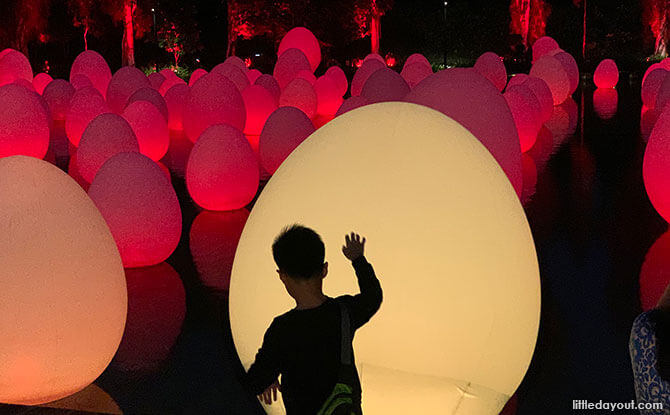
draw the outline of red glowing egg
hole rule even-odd
[[[278,105],[281,92],[281,88],[278,83],[276,79],[272,76],[267,74],[262,74],[254,83],[254,85],[258,85],[264,87],[275,99]]]
[[[539,78],[532,77],[528,77],[523,85],[529,88],[534,94],[537,99],[540,106],[541,118],[542,122],[548,121],[551,117],[553,113],[553,109],[554,105],[553,101],[553,97],[550,89],[545,81]]]
[[[663,80],[658,90],[655,104],[654,107],[660,114],[664,110],[670,100],[670,77],[666,76]]]
[[[536,61],[533,65],[530,71],[530,76],[542,79],[547,85],[551,91],[554,105],[559,105],[565,101],[570,94],[570,82],[568,75],[560,61],[553,56],[545,55]]]
[[[316,81],[316,76],[310,71],[306,70],[302,70],[297,73],[296,78],[298,78],[303,79],[307,81],[311,84],[314,85]]]
[[[450,117],[468,129],[490,152],[501,166],[520,197],[522,189],[521,153],[518,135],[512,114],[503,95],[485,78],[472,68],[454,68],[438,72],[418,84],[408,95],[405,100],[435,109]]]
[[[618,68],[614,60],[610,59],[604,59],[598,66],[595,71],[593,77],[594,82],[597,88],[615,88],[618,82],[619,78],[619,73]]]
[[[72,77],[71,76],[70,82],[73,87],[77,90],[78,90],[82,89],[86,87],[90,87],[94,88],[94,86],[90,79],[85,75],[83,74],[77,74]],[[104,93],[100,94],[104,97]]]
[[[604,120],[608,120],[614,117],[616,114],[618,106],[618,92],[612,88],[599,88],[594,91],[593,98],[593,102],[594,110],[599,117]]]
[[[130,125],[137,139],[139,147],[140,153],[148,157],[154,161],[160,160],[167,152],[169,144],[169,132],[166,119],[154,105],[146,101],[140,100],[129,104],[123,112],[122,115]]]
[[[134,102],[139,101],[145,101],[151,103],[163,116],[163,117],[167,123],[168,117],[168,110],[166,102],[164,98],[156,89],[152,88],[143,88],[136,91],[128,100],[126,107]]]
[[[643,105],[651,109],[655,108],[657,98],[662,84],[665,79],[668,72],[665,68],[658,68],[648,73],[641,86],[641,96]]]
[[[226,124],[220,124],[209,127],[195,144],[190,154],[186,171],[186,182],[189,193],[196,204],[205,209],[219,211],[240,209],[245,206],[253,200],[259,185],[259,168],[256,156],[245,136],[238,130]]]
[[[208,74],[208,72],[201,68],[197,68],[199,69],[194,70],[189,79],[188,86],[192,86],[197,80],[204,76]]]
[[[360,95],[363,87],[368,78],[375,72],[380,69],[387,68],[385,64],[375,59],[371,59],[366,62],[362,64],[360,68],[355,73],[351,83],[351,96],[356,96]]]
[[[316,113],[318,103],[316,93],[312,85],[304,79],[296,78],[285,87],[281,94],[279,102],[279,107],[285,107],[290,106],[298,108],[310,118],[314,117]]]
[[[570,89],[569,94],[572,95],[576,90],[579,85],[580,75],[579,68],[573,56],[565,51],[560,51],[553,55],[563,66],[570,82]]]
[[[32,85],[34,89],[38,94],[42,95],[44,90],[48,84],[52,82],[53,78],[48,74],[44,73],[40,73],[35,76],[33,80]]]
[[[140,89],[145,88],[150,88],[151,84],[145,75],[138,68],[127,66],[118,70],[113,76],[109,83],[106,96],[106,100],[111,110],[119,115],[122,112],[131,96]]]
[[[255,81],[263,74],[258,69],[253,69],[246,72],[247,77],[251,86],[252,85],[256,82]]]
[[[425,56],[419,53],[414,53],[407,58],[404,64],[404,67],[406,67],[413,64],[420,64],[427,67],[431,68],[431,73],[432,71],[432,66],[428,60]]]
[[[222,63],[226,64],[231,65],[239,69],[244,73],[248,72],[248,68],[244,60],[236,56],[230,56]]]
[[[105,97],[107,93],[108,85],[112,78],[112,73],[105,59],[98,53],[92,50],[88,50],[79,54],[73,63],[70,72],[70,81],[76,89],[80,89],[74,79],[76,75],[83,75],[87,77],[95,88]]]
[[[164,96],[165,94],[172,86],[180,84],[186,84],[186,82],[179,77],[171,70],[166,68],[160,72],[166,79],[161,85],[159,89],[159,93]]]
[[[532,91],[524,85],[516,85],[506,90],[504,96],[508,104],[516,125],[519,137],[521,150],[523,152],[530,150],[536,142],[537,136],[542,125],[540,105],[537,99]]]
[[[148,79],[152,88],[157,91],[159,90],[162,83],[167,79],[161,74],[156,72],[149,74]]]
[[[646,143],[650,136],[654,126],[658,118],[658,112],[654,109],[653,109],[644,106],[641,110],[640,127],[640,131],[641,137]]]
[[[533,64],[537,61],[542,57],[549,54],[553,51],[560,48],[559,44],[552,38],[548,36],[544,36],[535,41],[536,42],[532,45],[533,59]]]
[[[380,55],[376,53],[370,53],[363,59],[362,64],[363,64],[369,61],[377,61],[385,65],[386,67],[386,62],[384,58]]]
[[[23,53],[15,50],[8,50],[0,60],[0,86],[12,83],[19,79],[22,79],[31,83],[33,79],[33,75],[32,68],[28,59]]]
[[[242,95],[246,110],[246,121],[244,133],[250,135],[258,135],[260,134],[267,119],[277,108],[277,104],[271,93],[261,86],[257,85],[253,85],[243,90]]]
[[[508,82],[506,87],[509,88],[516,85],[521,85],[527,81],[529,77],[527,74],[521,73],[517,73],[519,74],[513,74],[510,78]],[[553,107],[553,102],[552,105]]]
[[[22,78],[18,78],[10,84],[18,85],[32,92],[36,92],[34,87],[32,83]]]
[[[318,105],[317,106],[317,114],[324,116],[334,116],[335,114],[342,104],[343,100],[335,80],[331,76],[325,75],[318,78],[314,85],[314,89],[317,96]]]
[[[1,51],[0,52],[0,59],[12,51],[15,51],[15,49],[10,48],[6,48]]]
[[[46,155],[49,145],[49,129],[50,119],[48,113],[44,108],[37,94],[17,85],[10,84],[0,87],[0,158],[16,155],[23,155],[35,157],[41,159]]]
[[[98,171],[106,161],[115,155],[122,152],[134,152],[139,153],[139,146],[135,135],[132,128],[126,120],[119,115],[112,113],[105,113],[96,117],[86,128],[82,135],[77,152],[77,169],[82,178],[90,184]]]
[[[410,91],[410,87],[400,74],[389,68],[383,68],[374,72],[366,81],[361,91],[360,95],[364,97],[371,103],[394,101],[401,101]]]
[[[666,232],[657,239],[647,252],[640,273],[639,281],[641,306],[643,311],[654,309],[664,293],[666,288],[670,283],[670,232]]]
[[[75,88],[68,82],[62,79],[57,79],[48,84],[44,90],[42,95],[50,110],[51,118],[56,121],[60,121],[65,120],[67,112],[75,92]]]
[[[500,56],[492,52],[484,52],[477,60],[473,68],[486,78],[500,91],[504,89],[507,83],[507,72],[504,64]]]
[[[348,89],[348,81],[345,73],[340,67],[336,66],[330,66],[324,75],[331,78],[335,83],[337,91],[341,98],[345,95]]]
[[[104,113],[111,112],[103,96],[97,90],[92,87],[86,87],[76,91],[71,100],[69,108],[66,115],[65,122],[66,133],[70,141],[75,147],[79,145],[83,132],[91,121],[99,115]]]
[[[295,27],[288,32],[281,40],[278,50],[278,56],[280,57],[287,51],[293,48],[297,49],[303,52],[309,63],[312,72],[316,71],[321,61],[321,52],[319,42],[312,32],[306,28],[302,27]]]
[[[183,130],[183,121],[184,107],[190,88],[184,84],[177,84],[170,88],[166,93],[164,97],[168,110],[168,128],[171,130]]]
[[[157,164],[146,156],[133,152],[122,152],[111,157],[101,166],[89,188],[88,193],[107,223],[119,250],[123,264],[127,268],[149,266],[163,262],[174,252],[180,239],[182,226],[182,218],[180,206],[175,192],[170,182]]]
[[[197,81],[190,90],[185,103],[183,123],[185,133],[192,142],[196,142],[199,136],[210,126],[223,123],[228,124],[241,131],[244,129],[246,118],[246,110],[242,96],[236,86],[227,78],[215,73],[210,73]]]
[[[308,116],[298,109],[293,107],[284,107],[276,110],[268,119],[260,135],[259,148],[260,159],[263,167],[268,173],[273,174],[279,167],[284,160],[310,135],[315,131],[314,126]]]
[[[433,74],[431,67],[419,62],[415,62],[404,66],[400,74],[410,87],[411,89],[424,79],[428,77]]]
[[[360,107],[370,104],[366,97],[360,96],[351,97],[343,101],[342,105],[340,107],[337,111],[335,115],[336,117],[341,115],[345,113]]]
[[[300,49],[292,48],[283,52],[279,57],[273,71],[273,76],[277,81],[281,89],[284,89],[297,75],[301,70],[311,70],[310,63],[305,55]]]
[[[661,69],[670,70],[660,63],[655,63],[650,66],[646,70],[644,76],[643,74],[642,84],[644,84],[646,79],[651,72],[656,69]]]
[[[670,222],[670,161],[670,120],[670,106],[667,106],[661,113],[653,129],[646,147],[643,163],[643,177],[646,190],[652,204],[658,213],[668,222]]]
[[[212,69],[210,73],[218,74],[225,77],[235,84],[239,92],[241,92],[250,85],[249,81],[246,75],[243,71],[233,64],[224,62],[216,66]]]

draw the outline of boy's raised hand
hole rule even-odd
[[[259,399],[266,404],[271,405],[275,401],[277,401],[277,392],[281,390],[281,386],[278,379],[273,384],[268,387],[260,396],[259,394]]]
[[[349,235],[345,235],[345,244],[342,248],[342,251],[346,258],[352,261],[364,255],[364,248],[366,240],[364,237],[361,240],[361,236],[353,232]]]

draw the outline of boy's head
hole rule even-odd
[[[327,264],[324,263],[325,257],[325,246],[319,235],[313,230],[303,226],[295,224],[291,226],[284,228],[281,233],[277,236],[272,246],[273,256],[278,268],[279,273],[297,280],[307,280],[315,278],[323,278],[327,269]]]

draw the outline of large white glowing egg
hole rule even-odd
[[[500,166],[482,144],[458,123],[436,111],[415,104],[391,102],[369,105],[338,117],[315,132],[292,153],[267,184],[253,208],[238,245],[232,272],[229,306],[232,334],[242,364],[249,367],[273,318],[295,307],[277,275],[270,249],[273,239],[284,226],[298,222],[313,228],[323,237],[330,271],[323,290],[330,296],[359,293],[354,271],[340,251],[346,233],[354,230],[367,237],[366,256],[373,265],[383,287],[384,299],[379,312],[355,334],[355,355],[363,386],[363,412],[371,414],[498,414],[520,383],[530,363],[538,331],[540,308],[540,282],[536,253],[530,229],[519,199]],[[271,414],[284,413],[281,404],[265,408]]]

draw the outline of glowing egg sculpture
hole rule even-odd
[[[48,74],[44,73],[40,73],[33,78],[32,84],[35,90],[38,94],[42,95],[44,90],[48,84],[52,82],[53,78]]]
[[[70,72],[70,81],[74,86],[75,84],[74,78],[78,75],[83,75],[87,77],[102,96],[106,96],[109,83],[112,78],[112,73],[106,61],[98,52],[92,50],[88,50],[79,54],[73,63]]]
[[[414,53],[407,58],[404,64],[404,67],[406,67],[413,64],[419,64],[432,68],[431,64],[425,56],[419,53]]]
[[[659,113],[662,112],[670,101],[670,77],[666,76],[661,83],[660,87],[658,89],[656,100],[654,107]]]
[[[165,80],[165,78],[162,74],[154,72],[147,76],[152,88],[157,91],[161,88],[160,87]]]
[[[246,74],[249,81],[250,85],[253,85],[255,82],[262,74],[258,69],[252,69],[248,71],[247,70]]]
[[[293,79],[295,79],[298,73],[303,70],[311,70],[310,63],[305,55],[301,50],[294,48],[287,50],[280,55],[275,65],[273,72],[273,76],[277,81],[281,89],[285,88]]]
[[[57,79],[48,84],[44,90],[42,95],[50,110],[50,114],[53,120],[60,121],[65,120],[70,104],[75,93],[75,88],[67,81],[61,79]]]
[[[454,68],[438,72],[420,83],[406,96],[406,101],[427,106],[437,110],[454,119],[475,135],[489,150],[504,170],[517,193],[521,196],[522,186],[521,157],[520,143],[513,116],[503,96],[487,79],[471,68]]]
[[[603,59],[598,66],[595,71],[593,77],[594,82],[597,88],[615,88],[618,82],[619,78],[619,73],[618,68],[614,60],[610,59]]]
[[[655,109],[651,109],[643,106],[641,110],[640,123],[640,131],[641,137],[646,143],[650,136],[658,117],[658,113]]]
[[[432,68],[419,62],[415,62],[404,66],[400,74],[410,87],[411,89],[424,79],[428,77],[433,74]]]
[[[302,51],[309,62],[311,71],[315,72],[319,65],[321,60],[321,52],[318,40],[310,30],[304,27],[295,27],[288,32],[281,40],[278,50],[278,56],[282,55],[289,49],[294,48]]]
[[[181,235],[182,225],[181,209],[175,191],[160,167],[149,158],[136,152],[121,152],[108,159],[99,170],[91,184],[88,193],[106,221],[118,247],[124,267],[129,268],[156,265],[166,260],[176,248]]]
[[[613,118],[616,114],[618,106],[618,92],[612,88],[599,88],[594,91],[593,100],[593,104],[595,112],[601,119],[606,120]]]
[[[400,74],[389,68],[382,68],[371,74],[364,84],[360,95],[364,97],[371,103],[394,101],[401,101],[410,91],[410,87]]]
[[[315,131],[314,126],[310,120],[303,112],[296,108],[292,107],[283,107],[275,111],[268,119],[260,135],[259,148],[260,159],[263,167],[268,173],[273,174],[294,149],[299,145],[311,134]]]
[[[123,118],[129,123],[137,139],[140,152],[154,161],[160,160],[167,152],[169,145],[169,130],[166,120],[161,113],[154,105],[147,101],[139,100],[132,103],[126,107],[122,114]]]
[[[336,66],[330,66],[324,75],[331,78],[335,82],[338,93],[342,98],[345,95],[348,89],[348,81],[345,73],[340,67]]]
[[[642,308],[645,311],[655,308],[670,282],[670,232],[666,232],[660,238],[655,241],[646,254],[645,259],[640,272],[639,282],[640,288],[640,297]]]
[[[314,89],[317,96],[317,114],[325,116],[334,116],[335,114],[342,104],[343,100],[336,81],[331,76],[325,75],[318,78],[314,85]]]
[[[0,402],[13,404],[34,405],[56,400],[75,393],[92,383],[105,369],[117,350],[125,326],[127,298],[125,278],[119,254],[107,225],[96,207],[80,186],[59,169],[47,162],[30,157],[17,156],[0,159],[0,217],[13,219],[0,221],[0,228],[4,236],[0,242],[2,275],[0,281],[0,327],[4,341],[0,342]]]
[[[484,52],[477,60],[473,68],[478,71],[482,75],[492,82],[495,87],[500,91],[504,89],[507,83],[507,72],[501,57],[492,52]]]
[[[239,69],[244,73],[246,74],[248,72],[248,68],[244,60],[237,56],[229,56],[224,62],[224,64],[226,64],[234,66]]]
[[[323,237],[332,274],[346,277],[324,280],[326,293],[331,296],[359,292],[351,265],[339,251],[345,233],[353,228],[367,237],[366,256],[374,264],[384,291],[384,301],[378,313],[356,334],[355,351],[363,388],[363,412],[371,414],[498,414],[523,378],[532,357],[538,331],[540,308],[540,280],[534,244],[525,214],[513,187],[491,154],[461,125],[438,112],[419,105],[398,102],[374,104],[348,113],[320,128],[292,153],[271,179],[256,202],[239,241],[232,272],[229,308],[233,339],[242,364],[249,368],[272,318],[294,307],[275,273],[276,267],[268,250],[276,234],[288,224],[300,222],[314,228]],[[274,404],[265,408],[271,414],[283,414],[283,406]],[[396,234],[406,235],[409,239],[399,251]],[[435,186],[447,191],[434,193]]]
[[[24,155],[42,159],[46,154],[49,144],[49,115],[42,105],[37,94],[17,85],[10,84],[0,87],[0,158],[15,155]]]
[[[106,96],[107,103],[112,111],[118,114],[122,112],[131,96],[137,91],[143,88],[152,88],[148,78],[138,68],[127,66],[118,70],[113,76],[109,84]]]
[[[242,96],[234,84],[225,77],[212,72],[199,79],[191,88],[184,105],[183,127],[187,137],[194,143],[203,132],[212,125],[223,123],[228,124],[241,131],[244,129],[246,118],[246,110]]]
[[[36,92],[36,91],[32,83],[32,82],[22,78],[18,78],[20,79],[17,79],[13,82],[10,84],[18,85],[23,87],[28,90],[32,92]]]
[[[563,66],[570,82],[570,90],[569,95],[573,95],[579,85],[580,75],[579,68],[573,56],[565,51],[561,51],[553,55]]]
[[[272,76],[267,74],[264,74],[257,78],[253,85],[258,85],[263,87],[270,92],[275,99],[278,104],[281,93],[281,88],[278,83],[276,79]]]
[[[554,105],[559,105],[565,101],[570,94],[571,83],[568,75],[560,61],[554,57],[546,55],[541,58],[534,63],[530,71],[529,75],[533,77],[539,78],[546,82],[552,94]]]
[[[12,83],[17,80],[22,79],[32,84],[33,76],[32,68],[28,59],[24,54],[16,50],[10,49],[0,58],[0,86]]]
[[[192,86],[197,80],[204,76],[208,73],[207,71],[201,68],[197,68],[199,69],[194,70],[191,75],[189,79],[188,86]]]
[[[180,84],[186,84],[186,82],[179,77],[170,69],[166,68],[160,72],[166,79],[161,85],[159,89],[159,93],[164,96],[165,94],[172,86]]]
[[[305,80],[309,82],[313,86],[316,81],[316,77],[311,71],[305,70],[301,70],[296,74],[296,78],[300,78]]]
[[[533,45],[532,44],[533,63],[537,61],[542,57],[549,54],[554,51],[560,48],[559,44],[552,38],[548,36],[544,36],[535,41]]]
[[[65,122],[66,133],[70,141],[75,147],[78,146],[84,131],[90,122],[99,115],[104,113],[111,112],[103,96],[97,90],[92,87],[86,87],[76,91],[72,97],[70,105],[66,115]]]
[[[375,72],[380,69],[386,68],[385,64],[375,59],[371,59],[361,65],[355,73],[351,83],[351,96],[359,96],[365,83],[371,75]]]
[[[151,103],[159,111],[166,121],[168,120],[168,110],[166,102],[164,98],[156,89],[152,88],[143,88],[138,90],[132,95],[129,98],[126,105],[126,108],[134,102],[139,101],[145,101]]]
[[[377,53],[371,53],[367,55],[366,56],[362,62],[363,64],[369,61],[377,61],[385,65],[386,67],[386,63],[383,57]]]
[[[509,80],[506,87],[509,88],[515,85],[521,85],[527,81],[529,77],[527,74],[522,73],[518,73],[512,75]]]
[[[253,85],[243,90],[242,95],[246,110],[246,120],[244,133],[250,135],[259,135],[267,119],[277,108],[277,104],[271,93],[266,89],[258,85]]]
[[[245,136],[238,130],[226,124],[218,124],[210,127],[203,132],[191,151],[186,170],[186,183],[188,191],[194,202],[204,209],[217,211],[232,210],[242,208],[252,201],[257,191],[259,183],[259,168],[257,158]]]
[[[75,89],[77,90],[82,89],[86,87],[90,87],[95,88],[92,82],[86,75],[81,74],[77,74],[73,76],[72,76],[70,80],[70,82]],[[105,93],[104,92],[100,94],[104,97]]]
[[[183,121],[184,107],[190,88],[184,84],[177,84],[170,88],[166,93],[164,97],[168,110],[168,126],[170,130],[183,130]]]
[[[354,109],[370,104],[370,103],[366,98],[359,95],[355,97],[351,97],[345,100],[337,111],[335,115],[336,117],[341,115]]]
[[[546,122],[550,119],[553,112],[553,96],[549,87],[545,81],[539,78],[533,77],[529,77],[523,85],[529,88],[535,95],[540,106],[542,122]]]
[[[77,152],[77,169],[82,178],[89,183],[92,182],[97,172],[108,159],[117,154],[123,152],[139,152],[139,146],[135,135],[130,125],[125,119],[118,115],[113,113],[105,113],[98,116],[89,123],[82,135]]]
[[[244,72],[238,67],[230,63],[224,62],[214,67],[210,73],[215,73],[225,77],[229,79],[237,88],[239,92],[241,92],[250,85],[249,80]]]
[[[516,125],[519,137],[521,151],[525,152],[531,149],[535,143],[542,124],[539,102],[531,90],[523,85],[517,85],[507,89],[504,95],[505,99],[508,104]]]
[[[644,106],[652,109],[655,108],[656,102],[660,88],[668,73],[668,71],[662,68],[657,68],[650,72],[646,77],[642,83],[641,92],[641,98]]]
[[[643,76],[642,84],[644,84],[647,77],[653,70],[657,69],[661,69],[670,70],[660,63],[654,63],[648,67]]]
[[[668,162],[670,155],[670,107],[666,107],[660,115],[653,129],[646,147],[643,163],[643,177],[646,190],[652,204],[658,213],[668,222],[670,222],[670,179],[670,162]]]
[[[292,106],[298,108],[310,118],[314,117],[316,113],[318,104],[316,93],[313,86],[307,81],[303,79],[296,78],[287,85],[282,92],[279,101],[279,106],[282,107]]]

